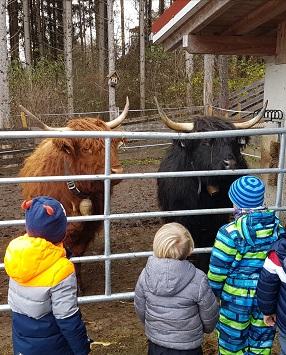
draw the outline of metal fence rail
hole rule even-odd
[[[286,210],[286,206],[282,206],[282,201],[283,179],[286,172],[285,166],[286,140],[286,128],[267,128],[263,129],[231,130],[226,131],[190,133],[148,132],[122,132],[116,131],[110,132],[74,131],[0,131],[0,139],[10,139],[19,138],[23,139],[32,138],[48,138],[61,137],[70,138],[74,137],[81,138],[104,138],[105,142],[105,169],[104,174],[96,175],[80,175],[6,178],[0,178],[0,184],[9,184],[35,182],[67,181],[72,180],[78,181],[87,180],[104,180],[104,215],[97,215],[68,217],[68,222],[77,221],[93,221],[100,220],[104,221],[104,255],[76,257],[71,259],[74,263],[87,263],[101,261],[105,262],[105,295],[99,295],[79,297],[78,300],[80,304],[115,300],[132,299],[135,292],[116,293],[112,294],[111,281],[111,262],[115,260],[147,257],[151,255],[152,251],[130,253],[112,254],[110,246],[110,224],[112,220],[116,220],[144,218],[156,218],[170,215],[175,216],[205,214],[230,213],[233,209],[229,208],[173,211],[111,214],[110,209],[111,187],[111,180],[116,179],[128,179],[176,177],[199,176],[254,174],[278,174],[276,198],[275,205],[270,207],[278,212]],[[116,138],[143,139],[160,139],[164,140],[177,139],[194,139],[226,137],[269,135],[275,135],[279,136],[280,143],[279,161],[278,168],[260,169],[218,170],[206,171],[171,172],[138,173],[120,174],[111,174],[111,163],[110,159],[111,139]],[[0,227],[25,224],[25,220],[7,220],[5,221],[0,221]],[[194,253],[203,253],[210,252],[211,247],[206,248],[196,248]],[[9,311],[9,305],[0,305],[0,311]],[[2,262],[0,269],[5,268]]]

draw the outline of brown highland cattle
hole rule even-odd
[[[52,138],[44,139],[30,156],[26,159],[20,172],[20,176],[25,177],[48,176],[78,175],[95,174],[104,174],[105,158],[105,146],[103,138],[78,138]],[[26,183],[22,184],[22,192],[25,199],[30,199],[36,196],[43,195],[50,196],[60,201],[66,209],[67,216],[90,215],[101,215],[104,211],[104,185],[103,181],[95,181],[61,182],[44,182]],[[91,222],[69,223],[65,244],[70,250],[74,256],[79,256],[83,255],[92,239],[102,226],[102,221],[95,221]],[[119,117],[109,122],[105,122],[98,118],[83,118],[73,119],[68,122],[67,127],[61,128],[52,128],[42,123],[38,119],[38,125],[47,130],[101,131],[109,131],[113,128],[119,126],[128,113],[129,103],[128,97],[126,103],[124,110]],[[118,146],[122,139],[112,139],[111,144],[111,173],[122,173],[123,170],[118,157]],[[112,186],[118,183],[119,181],[112,180]],[[29,111],[25,111],[30,115]]]

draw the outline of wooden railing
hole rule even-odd
[[[229,100],[229,108],[235,110],[237,109],[241,111],[255,111],[262,107],[264,92],[264,79],[260,79],[262,80],[257,81],[241,90],[237,91],[230,95]]]
[[[264,88],[264,79],[261,79],[242,89],[234,92],[229,96],[229,105],[228,109],[235,111],[244,111],[253,112],[259,109],[263,106]],[[234,113],[236,112],[228,112],[228,117],[233,117],[242,118],[251,115],[251,113]],[[213,112],[215,114],[219,114],[219,109],[215,109],[218,105],[217,101],[214,105]]]

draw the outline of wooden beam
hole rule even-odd
[[[223,35],[239,35],[246,34],[252,31],[258,27],[264,24],[285,12],[286,10],[286,0],[269,0],[260,6],[236,23],[223,32]]]
[[[187,26],[186,30],[187,28],[188,33],[195,34],[200,31],[209,24],[221,15],[238,2],[238,0],[212,0],[197,13]]]
[[[178,45],[176,44],[182,40],[183,35],[191,33],[194,34],[200,31],[210,23],[238,2],[238,0],[211,0],[192,17],[177,31],[172,35],[167,38],[163,43],[165,50],[173,49]]]
[[[183,37],[183,46],[189,53],[198,54],[214,54],[237,55],[269,56],[275,55],[276,51],[276,37],[268,37],[260,36],[256,37],[252,36],[213,36],[190,35]]]
[[[276,64],[286,64],[286,21],[280,24],[279,23],[277,34],[276,54]]]

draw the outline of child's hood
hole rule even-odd
[[[275,242],[271,247],[270,251],[268,252],[275,251],[278,256],[281,263],[285,271],[286,271],[286,240],[285,236]]]
[[[241,235],[247,240],[250,245],[254,245],[258,242],[263,243],[265,238],[269,238],[273,233],[278,226],[279,220],[275,216],[274,211],[268,210],[260,210],[262,211],[257,211],[241,217],[236,221],[236,226],[240,232]]]
[[[9,276],[19,283],[24,283],[34,278],[48,269],[60,259],[60,258],[65,257],[66,253],[62,244],[58,245],[55,245],[42,238],[30,237],[26,234],[11,241],[7,248],[4,259],[5,270]]]
[[[158,258],[152,255],[148,260],[145,270],[145,278],[146,284],[150,291],[155,294],[161,296],[171,296],[176,294],[186,287],[190,283],[194,277],[196,272],[196,268],[193,264],[186,260],[181,260],[162,258]]]

